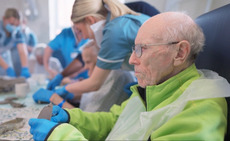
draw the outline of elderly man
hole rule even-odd
[[[138,32],[132,54],[129,61],[135,67],[135,74],[138,80],[138,85],[132,86],[131,89],[133,93],[129,100],[125,101],[121,106],[116,105],[112,107],[108,113],[85,113],[78,109],[66,110],[56,107],[54,107],[51,121],[43,119],[30,119],[31,132],[35,140],[42,140],[46,139],[55,140],[61,139],[98,140],[184,140],[205,140],[212,141],[223,140],[226,129],[226,122],[227,107],[225,97],[229,97],[230,86],[226,80],[218,75],[214,72],[206,70],[201,71],[196,69],[194,62],[197,55],[202,49],[204,41],[204,35],[200,29],[189,16],[178,12],[162,13],[151,18],[142,25]]]

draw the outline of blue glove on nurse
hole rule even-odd
[[[62,74],[58,74],[48,83],[47,88],[49,90],[53,90],[56,86],[60,85],[61,82],[63,78]]]
[[[45,119],[41,119],[31,118],[28,123],[29,123],[30,127],[31,127],[30,132],[33,136],[33,139],[36,141],[47,140],[48,136],[47,136],[51,130],[52,129],[54,128],[59,124]]]
[[[27,78],[31,77],[30,76],[30,73],[28,68],[27,67],[23,67],[21,70],[21,72],[20,76]]]
[[[57,122],[60,123],[69,123],[69,114],[63,109],[58,106],[54,105],[56,106],[53,106],[52,114],[51,121]]]
[[[54,92],[49,90],[43,89],[45,88],[41,88],[33,94],[33,98],[36,103],[45,102],[50,102],[50,100],[49,100],[51,96],[52,96]]]
[[[14,72],[13,68],[9,67],[6,69],[6,72],[7,76],[14,77],[16,76],[15,71]]]
[[[53,91],[63,98],[68,100],[72,100],[74,97],[74,95],[66,90],[66,86],[63,87],[55,90]]]

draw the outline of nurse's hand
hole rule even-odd
[[[53,106],[52,114],[51,121],[59,123],[68,123],[69,121],[69,114],[67,113],[68,112],[58,106],[54,105],[56,106]]]
[[[62,74],[59,74],[57,75],[48,83],[47,88],[49,90],[53,90],[56,86],[60,85],[61,82],[63,78]]]
[[[10,67],[9,66],[6,70],[6,72],[7,76],[11,77],[15,77],[16,75],[14,69]]]
[[[45,119],[41,119],[31,118],[28,123],[29,123],[30,127],[31,127],[30,132],[33,135],[33,139],[36,141],[47,140],[48,136],[47,136],[51,129],[52,129],[57,125],[59,124]]]
[[[66,86],[63,86],[63,87],[55,90],[53,91],[63,98],[68,100],[72,100],[74,97],[74,95],[66,90]]]
[[[22,67],[20,76],[27,78],[31,77],[30,76],[30,73],[28,68],[26,67]]]
[[[49,90],[43,89],[45,88],[41,88],[33,94],[33,98],[36,103],[42,102],[46,102],[49,103],[50,101],[50,99],[54,92]]]

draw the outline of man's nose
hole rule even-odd
[[[137,63],[136,57],[134,52],[133,51],[129,59],[129,64],[134,65]]]

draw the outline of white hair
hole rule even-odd
[[[44,51],[47,45],[44,43],[40,43],[38,44],[37,44],[35,48],[33,50],[33,54],[36,56],[43,56],[44,55]]]

